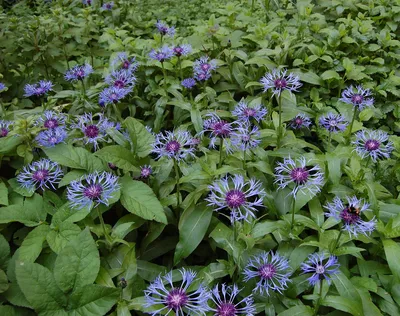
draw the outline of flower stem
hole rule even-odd
[[[84,98],[86,98],[86,91],[85,84],[83,80],[84,79],[80,80],[82,84],[82,87]]]
[[[343,231],[341,228],[338,236],[334,244],[334,246],[332,250],[333,253],[336,249],[338,245],[340,239],[343,233]]]
[[[294,202],[296,202],[295,197],[293,197],[292,208],[292,215],[291,224],[290,231],[292,231],[294,226],[295,220],[295,207],[296,203]]]
[[[322,300],[322,280],[320,280],[319,283],[319,296],[314,309],[314,315],[317,315],[320,305],[320,304]]]
[[[328,146],[331,142],[332,134],[333,133],[329,132],[328,141]]]
[[[251,9],[252,14],[254,11],[255,4],[255,0],[252,0]]]
[[[162,66],[162,68],[164,80],[163,85],[164,83],[164,89],[167,90],[166,75],[166,71],[164,66],[164,62],[161,62]]]
[[[97,206],[96,210],[97,208],[98,215],[102,228],[104,236],[107,242],[111,245],[112,241],[111,243],[111,237],[109,236],[107,231],[105,225],[102,215],[102,214],[99,208]]]
[[[222,164],[223,152],[223,145],[224,139],[222,138],[220,138],[220,149],[219,147],[220,153],[219,158],[218,169],[221,168]]]
[[[282,136],[282,95],[280,92],[278,100],[279,121],[278,127],[277,144],[277,149],[281,148],[280,147],[281,140]]]
[[[243,170],[246,171],[246,150],[244,150],[243,153]]]
[[[183,80],[184,78],[183,79],[182,65],[182,61],[180,57],[178,57],[178,61],[180,74],[180,79]]]
[[[357,115],[357,107],[354,107],[353,117],[351,122],[349,126],[349,131],[347,137],[347,141],[346,139],[347,144],[350,144],[350,139],[352,134],[352,130],[356,115]]]
[[[174,158],[174,165],[176,181],[176,194],[177,204],[177,208],[179,208],[180,202],[180,186],[179,182],[180,178],[179,169],[177,161]]]

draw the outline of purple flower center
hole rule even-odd
[[[307,182],[309,174],[308,170],[304,167],[305,168],[297,167],[299,168],[295,168],[291,171],[290,175],[293,181],[297,183],[298,184],[304,184]]]
[[[103,191],[103,187],[99,184],[92,184],[84,189],[83,194],[83,195],[91,200],[94,200],[100,197]]]
[[[359,219],[359,215],[356,213],[351,212],[351,207],[346,207],[340,214],[340,218],[347,224],[352,224],[356,223]]]
[[[36,90],[36,95],[40,95],[45,93],[45,89],[42,87],[38,87]]]
[[[325,272],[325,268],[324,265],[318,265],[320,264],[316,265],[315,270],[316,273],[319,274],[323,274]]]
[[[50,142],[48,143],[54,144],[58,143],[58,141],[57,137],[53,136],[51,136],[48,141]]]
[[[201,65],[201,69],[204,71],[208,71],[211,67],[211,65],[207,63],[205,63]]]
[[[182,48],[178,46],[179,47],[175,47],[174,50],[175,55],[178,56],[178,57],[182,55],[183,51],[183,50]]]
[[[243,205],[246,201],[246,197],[244,193],[242,191],[234,189],[227,192],[226,195],[225,200],[228,206],[228,207],[233,209],[238,208]]]
[[[236,310],[235,306],[231,303],[227,302],[223,302],[218,306],[216,315],[219,316],[235,316],[236,314]]]
[[[131,63],[127,60],[126,59],[123,63],[122,68],[127,69],[129,68],[130,64]]]
[[[301,126],[303,123],[303,119],[300,117],[296,117],[295,120],[295,124],[299,126]]]
[[[179,142],[175,140],[171,140],[173,141],[169,141],[166,145],[166,149],[168,152],[175,153],[175,154],[180,150],[181,146]]]
[[[8,129],[4,128],[1,128],[0,131],[0,137],[5,137],[7,136],[9,132]]]
[[[58,121],[56,119],[52,118],[53,119],[49,119],[44,122],[44,127],[50,129],[51,129],[55,128],[59,126]]]
[[[286,88],[287,84],[287,81],[283,78],[279,78],[274,81],[274,84],[275,88],[279,89],[283,89]]]
[[[77,70],[76,75],[76,77],[80,80],[84,78],[85,74],[83,70],[81,69],[79,70]]]
[[[330,125],[328,126],[335,127],[336,127],[338,123],[339,122],[335,119],[331,119],[333,120],[330,120],[328,124]]]
[[[163,53],[157,53],[156,55],[156,59],[160,61],[161,62],[162,62],[166,59],[166,55]]]
[[[370,139],[366,141],[364,146],[367,151],[373,151],[378,150],[380,146],[380,142],[376,140],[372,139]]]
[[[202,73],[198,74],[198,79],[201,80],[205,80],[206,78],[206,74],[205,73]]]
[[[177,288],[173,289],[169,292],[167,297],[166,300],[168,308],[175,310],[175,311],[181,308],[187,303],[188,299],[188,298],[184,290],[180,288]]]
[[[40,182],[46,179],[47,179],[48,175],[49,175],[49,171],[45,169],[43,169],[35,171],[33,175],[32,176],[33,179],[37,181],[41,181]]]
[[[169,29],[165,26],[161,26],[160,28],[159,26],[159,30],[162,35],[163,35],[167,34],[168,30]]]
[[[362,103],[364,98],[363,97],[363,96],[359,94],[356,94],[352,96],[351,99],[351,100],[353,104],[357,104],[358,105]]]
[[[221,137],[228,137],[230,133],[230,131],[229,124],[225,121],[220,121],[213,124],[212,127],[214,134]]]
[[[125,84],[123,80],[117,80],[114,82],[114,86],[118,88],[124,88],[125,86]]]
[[[151,174],[151,169],[149,168],[143,168],[141,171],[141,177],[144,178],[148,178]]]
[[[87,126],[84,132],[85,135],[90,138],[96,138],[99,134],[99,128],[95,125],[90,125],[88,126]]]
[[[107,2],[106,7],[109,11],[110,10],[112,9],[112,5],[108,3]]]
[[[265,264],[261,266],[260,266],[258,270],[258,272],[259,276],[263,279],[270,279],[274,277],[276,273],[276,268],[271,264]]]
[[[243,112],[245,116],[250,117],[254,117],[256,114],[256,110],[252,108],[245,108]]]

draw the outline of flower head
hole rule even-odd
[[[191,78],[188,78],[184,79],[181,83],[182,86],[187,89],[192,89],[196,84],[196,83],[195,79]]]
[[[192,145],[193,138],[190,133],[186,131],[179,130],[174,132],[167,131],[164,133],[160,133],[155,136],[155,140],[153,144],[153,148],[152,152],[157,154],[157,159],[162,157],[166,157],[174,159],[178,161],[183,160],[190,156],[194,157],[195,149]]]
[[[10,126],[11,126],[13,122],[11,121],[4,120],[0,120],[0,138],[5,137],[7,136],[10,131]]]
[[[232,123],[228,123],[227,121],[221,119],[218,115],[214,113],[206,114],[207,119],[203,123],[203,130],[200,134],[209,134],[210,142],[210,148],[216,148],[216,143],[218,139],[224,139],[229,138],[232,134],[233,130]],[[231,151],[230,145],[226,147],[228,152]]]
[[[89,6],[92,4],[92,0],[82,0],[82,4]]]
[[[361,158],[371,157],[375,163],[378,159],[389,158],[391,153],[394,149],[393,144],[389,139],[388,133],[378,130],[363,130],[356,133],[356,140],[352,142],[356,146],[355,150],[359,156],[363,157]]]
[[[253,148],[257,147],[261,142],[260,137],[261,135],[257,126],[252,126],[246,122],[239,122],[237,126],[232,133],[231,137],[231,141],[232,145],[235,150],[244,151]]]
[[[104,3],[102,7],[102,10],[106,11],[110,11],[112,10],[114,6],[114,2],[112,1],[110,2]]]
[[[174,47],[173,50],[174,55],[178,57],[185,56],[189,55],[192,51],[192,49],[191,45],[187,44],[182,44]]]
[[[343,116],[339,114],[329,113],[327,115],[320,117],[319,122],[320,126],[324,128],[329,132],[337,133],[345,130],[348,123]]]
[[[5,84],[0,82],[0,92],[1,92],[6,89],[6,85]]]
[[[312,276],[307,279],[312,287],[320,280],[326,279],[329,284],[331,281],[331,277],[338,273],[340,265],[336,256],[331,255],[325,263],[325,265],[323,262],[325,258],[324,254],[313,253],[309,255],[307,261],[301,264],[301,269],[303,273],[312,273]]]
[[[141,171],[140,174],[140,178],[145,179],[149,178],[150,176],[153,172],[153,170],[151,166],[149,165],[144,165],[140,167]]]
[[[82,80],[90,74],[93,73],[93,69],[91,65],[87,63],[83,65],[78,65],[71,69],[67,71],[65,75],[65,79],[68,81],[73,81]]]
[[[275,169],[275,176],[276,178],[275,183],[277,183],[280,190],[288,186],[292,189],[291,193],[295,198],[298,191],[304,193],[308,191],[313,195],[318,193],[323,185],[324,179],[324,175],[318,164],[312,167],[306,166],[309,164],[304,157],[294,160],[289,157],[284,159],[283,163],[278,161],[278,165]]]
[[[276,291],[280,293],[288,287],[287,283],[292,281],[289,279],[291,272],[288,260],[277,253],[271,252],[264,252],[250,259],[245,268],[243,273],[244,275],[244,281],[246,282],[254,278],[257,282],[256,286],[253,290],[253,292],[258,292],[263,295],[264,293],[270,295],[269,290]]]
[[[24,167],[22,171],[17,175],[17,180],[22,187],[32,191],[37,190],[35,189],[40,188],[43,190],[50,187],[55,189],[54,185],[59,183],[63,176],[63,172],[58,164],[48,159],[41,159],[30,164]]]
[[[103,107],[110,104],[116,103],[125,98],[132,90],[131,88],[121,88],[113,86],[114,87],[109,87],[104,89],[99,95],[99,105]]]
[[[262,187],[262,183],[254,179],[247,181],[244,180],[243,176],[239,175],[235,175],[232,177],[225,177],[216,181],[208,187],[210,191],[210,195],[205,200],[209,202],[208,205],[213,206],[216,212],[225,209],[229,209],[231,221],[233,224],[235,221],[242,220],[249,222],[251,218],[256,218],[255,212],[258,212],[257,207],[263,207],[263,199],[266,195],[264,190]]]
[[[190,270],[186,270],[183,268],[178,271],[182,276],[182,280],[179,286],[175,286],[172,277],[172,271],[163,276],[158,276],[149,286],[145,292],[146,301],[145,306],[147,308],[159,305],[164,305],[159,309],[149,313],[153,315],[168,314],[172,311],[177,315],[206,315],[206,313],[209,309],[207,302],[210,298],[210,294],[206,287],[201,283],[197,290],[191,293],[188,290],[195,279],[196,273]]]
[[[301,113],[292,119],[288,125],[290,127],[293,129],[309,128],[310,124],[311,126],[311,122],[310,118],[305,115]]]
[[[353,89],[353,85],[345,89],[342,93],[342,98],[340,98],[341,101],[345,103],[353,105],[353,107],[355,107],[360,111],[366,107],[370,107],[373,105],[374,101],[371,91],[368,89],[363,89],[361,85],[354,87]]]
[[[65,124],[66,116],[65,114],[61,113],[57,113],[53,111],[49,110],[47,110],[36,120],[35,124],[36,126],[40,126],[46,129],[54,129],[59,127]]]
[[[108,172],[97,172],[82,176],[80,179],[71,182],[67,190],[67,199],[69,200],[71,207],[79,210],[88,207],[96,206],[100,204],[109,205],[110,199],[114,196],[115,192],[119,190],[118,177]]]
[[[126,52],[121,52],[119,53],[118,53],[116,58],[114,58],[111,62],[112,67],[115,68],[116,66],[121,68],[125,70],[131,71],[132,73],[136,71],[139,66],[139,63],[137,62],[135,57],[129,58]]]
[[[233,286],[227,286],[224,284],[221,285],[221,289],[219,289],[219,285],[217,284],[212,291],[211,299],[214,303],[215,307],[210,308],[210,311],[213,311],[215,316],[235,316],[240,315],[253,316],[256,312],[252,295],[247,296],[241,300],[237,299],[236,298],[240,292],[240,291],[235,283]]]
[[[42,131],[37,135],[35,139],[37,143],[41,146],[46,147],[53,147],[58,144],[64,142],[64,141],[67,137],[67,132],[64,127],[60,126],[60,127],[49,129]]]
[[[94,120],[94,116],[90,113],[85,114],[77,117],[77,123],[71,125],[72,127],[80,130],[83,135],[80,139],[84,141],[85,144],[93,144],[94,149],[97,150],[98,146],[98,142],[105,141],[106,133],[107,129],[112,128],[116,128],[118,124],[111,122],[101,114],[97,114],[98,119],[97,122]]]
[[[361,216],[363,212],[368,210],[369,205],[362,200],[354,196],[352,197],[347,197],[347,204],[344,204],[341,198],[335,197],[331,204],[329,203],[324,207],[329,211],[324,214],[328,217],[332,217],[337,220],[341,220],[343,224],[343,230],[349,232],[350,236],[352,235],[356,236],[360,233],[367,235],[372,233],[375,228],[376,223],[376,219],[374,218],[369,221],[362,220]]]
[[[205,56],[203,56],[196,60],[193,65],[194,78],[199,81],[205,81],[211,78],[211,71],[215,70],[217,68],[217,64],[215,60],[210,60],[209,62],[209,57]]]
[[[115,70],[113,71],[106,77],[105,82],[109,85],[118,88],[123,89],[132,89],[136,82],[136,78],[132,70],[126,69],[118,69],[120,70]]]
[[[26,84],[24,89],[25,93],[24,96],[28,97],[33,96],[40,96],[45,95],[50,91],[52,90],[53,86],[52,82],[50,81],[41,80],[40,82],[32,85],[30,84]]]
[[[241,121],[249,122],[253,119],[257,121],[258,122],[262,121],[269,111],[261,105],[257,105],[253,107],[248,106],[248,104],[244,101],[240,101],[233,111],[232,110],[232,115],[236,116]]]
[[[283,90],[288,90],[291,92],[298,92],[298,90],[302,85],[299,76],[292,73],[287,74],[287,70],[278,70],[276,69],[271,72],[267,73],[260,81],[264,88],[264,92],[272,88],[273,94],[279,96]]]
[[[172,49],[166,45],[165,45],[161,48],[156,50],[154,49],[149,53],[149,57],[160,62],[163,62],[167,60],[172,58],[174,53]]]
[[[164,36],[165,35],[169,35],[167,36],[173,37],[175,33],[175,29],[174,27],[170,27],[166,24],[158,20],[156,24],[155,25],[160,33],[160,34]]]

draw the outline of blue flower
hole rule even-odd
[[[167,131],[164,133],[160,133],[155,136],[155,140],[153,144],[153,148],[152,152],[157,154],[157,159],[164,157],[170,158],[174,159],[178,161],[187,159],[190,156],[194,157],[195,149],[192,145],[193,141],[193,138],[190,133],[186,131],[179,130],[174,132]]]
[[[209,202],[208,205],[213,206],[215,211],[219,211],[223,209],[229,209],[231,221],[232,225],[235,221],[244,220],[250,223],[250,219],[256,217],[257,207],[263,207],[263,199],[266,195],[261,182],[254,179],[247,181],[244,180],[243,176],[239,175],[235,175],[232,177],[225,177],[216,181],[208,187],[210,191],[210,195],[205,200]]]
[[[325,257],[324,253],[321,254],[315,253],[309,255],[307,261],[301,264],[301,269],[303,273],[312,273],[312,276],[308,278],[309,284],[313,286],[320,280],[326,279],[329,284],[330,284],[332,276],[338,273],[340,265],[336,256],[331,255],[325,263],[323,263]]]
[[[152,49],[150,53],[149,52],[149,57],[160,62],[163,62],[167,60],[172,58],[174,53],[172,49],[166,45],[165,45],[160,49],[156,49],[158,50]]]
[[[345,130],[348,123],[343,116],[339,114],[329,113],[327,115],[320,117],[319,122],[319,124],[329,132],[337,133]]]
[[[58,144],[64,142],[64,141],[67,137],[67,133],[64,127],[56,127],[58,128],[54,128],[42,131],[37,135],[35,139],[37,143],[41,146],[46,147],[53,147]]]
[[[258,292],[262,295],[265,294],[269,296],[271,291],[275,291],[280,293],[287,288],[289,282],[292,282],[289,278],[291,274],[291,271],[288,260],[277,253],[264,251],[264,252],[251,258],[243,271],[244,277],[244,281],[247,282],[252,279],[258,280],[256,286],[253,290],[253,292]]]
[[[182,86],[187,89],[192,89],[196,84],[196,83],[195,79],[191,78],[188,78],[184,79],[181,83]]]
[[[227,121],[221,119],[217,114],[213,113],[206,114],[207,119],[203,123],[203,130],[200,134],[202,135],[207,134],[210,139],[210,145],[209,143],[210,148],[216,148],[216,144],[218,139],[227,139],[231,137],[233,130],[232,123],[228,123]],[[230,142],[225,142],[226,150],[228,153],[232,151],[232,147]]]
[[[174,55],[178,57],[185,56],[189,55],[192,51],[192,49],[191,45],[187,44],[182,44],[174,47],[173,50]]]
[[[35,189],[40,188],[43,190],[50,187],[55,189],[54,185],[59,183],[63,176],[63,172],[58,164],[48,159],[42,159],[32,163],[24,167],[22,171],[17,175],[17,180],[22,187],[32,191],[37,190]]]
[[[292,128],[293,129],[309,128],[309,127],[311,124],[311,119],[307,116],[304,114],[301,113],[296,116],[289,122],[288,127]]]
[[[329,203],[324,207],[329,211],[324,214],[328,217],[332,217],[337,220],[341,220],[343,224],[342,231],[348,231],[350,235],[356,236],[360,233],[366,235],[366,236],[370,234],[374,231],[376,224],[376,219],[374,218],[369,221],[362,220],[361,216],[363,212],[369,210],[369,205],[362,200],[358,198],[354,196],[352,197],[346,197],[347,201],[346,205],[339,197],[335,197],[331,204]]]
[[[0,82],[0,92],[1,92],[6,89],[6,88],[5,84]]]
[[[114,70],[106,77],[105,81],[108,85],[113,86],[120,89],[126,89],[131,91],[136,82],[136,78],[132,70],[128,69],[122,69],[118,70]]]
[[[286,187],[290,187],[292,189],[291,193],[295,199],[298,191],[304,193],[308,192],[314,195],[318,193],[323,185],[324,181],[324,175],[318,164],[312,167],[308,167],[309,161],[308,163],[304,157],[294,160],[289,157],[284,159],[284,163],[278,162],[278,165],[275,169],[275,175],[276,179],[275,181],[278,185],[279,189],[282,189]]]
[[[232,145],[235,150],[244,151],[257,147],[261,143],[260,139],[261,135],[257,126],[252,126],[248,123],[239,121],[231,136],[231,141]]]
[[[25,85],[24,92],[25,90],[25,92],[24,96],[28,97],[33,96],[41,96],[46,94],[50,91],[52,90],[53,85],[51,81],[40,80],[39,83],[33,84],[34,85],[29,84]]]
[[[119,102],[121,100],[127,96],[131,91],[131,89],[122,88],[114,87],[108,87],[103,90],[99,95],[99,105],[103,107],[107,105]]]
[[[114,2],[112,1],[110,2],[104,3],[102,7],[102,10],[109,11],[111,11],[112,10],[114,6]]]
[[[146,303],[144,304],[145,308],[156,307],[163,306],[159,309],[148,313],[153,315],[165,315],[169,314],[173,311],[177,316],[190,315],[205,315],[209,308],[207,303],[210,297],[210,293],[206,287],[202,284],[200,284],[197,290],[193,292],[188,291],[196,277],[196,272],[182,268],[178,271],[182,275],[182,280],[179,287],[173,285],[172,271],[163,276],[159,276],[150,284],[145,292]]]
[[[67,199],[69,200],[71,207],[79,210],[87,207],[91,208],[92,206],[96,207],[100,204],[109,205],[110,201],[114,196],[120,187],[118,183],[118,177],[108,172],[97,172],[82,176],[80,179],[71,182],[67,190]]]
[[[240,315],[253,316],[256,312],[254,301],[252,295],[247,296],[241,300],[236,300],[236,298],[240,292],[240,291],[235,283],[233,286],[227,286],[224,284],[221,285],[222,296],[219,289],[219,285],[217,284],[212,291],[211,299],[214,303],[215,307],[210,308],[210,311],[213,311],[215,316],[235,316]]]
[[[267,115],[268,111],[267,109],[260,105],[252,106],[254,107],[249,107],[247,103],[244,101],[240,101],[233,111],[232,110],[232,115],[237,117],[240,121],[250,122],[252,118],[253,119],[254,119],[258,122],[262,121],[266,115]]]
[[[61,113],[57,113],[53,111],[49,110],[47,110],[36,120],[35,124],[36,126],[40,126],[47,129],[54,129],[59,127],[65,124],[66,116],[65,114]]]
[[[342,93],[342,98],[338,99],[345,103],[350,104],[354,107],[361,111],[363,109],[366,107],[371,107],[374,103],[374,99],[373,99],[371,91],[368,89],[363,89],[361,85],[359,85],[354,88],[351,86],[345,89]]]
[[[166,24],[165,23],[158,20],[156,24],[155,25],[160,33],[160,34],[164,36],[165,35],[169,35],[167,36],[173,37],[175,33],[175,29],[174,27],[170,27]]]
[[[92,4],[92,0],[82,0],[82,4],[85,5],[90,6]]]
[[[82,80],[90,74],[93,73],[93,69],[91,65],[87,63],[83,65],[78,65],[71,69],[67,71],[65,75],[65,79],[68,81],[73,81]]]
[[[121,52],[117,54],[117,57],[112,60],[111,64],[113,68],[121,66],[122,69],[128,70],[132,72],[133,73],[138,69],[139,65],[138,61],[137,63],[135,57],[129,58],[126,52]]]
[[[195,61],[193,65],[194,78],[199,81],[205,81],[211,78],[211,71],[215,70],[217,68],[217,64],[215,60],[210,60],[209,62],[209,57],[205,56],[203,56]]]
[[[7,136],[10,131],[10,127],[13,123],[12,121],[2,120],[0,120],[0,138],[5,137]]]
[[[272,88],[273,94],[279,96],[283,90],[287,90],[291,92],[298,92],[298,90],[302,85],[299,76],[292,73],[287,74],[287,69],[282,70],[274,69],[273,71],[266,74],[260,81],[264,88],[264,92]]]
[[[390,158],[390,155],[394,148],[393,143],[389,141],[389,137],[387,133],[383,131],[377,130],[363,130],[356,133],[356,140],[352,142],[356,147],[355,150],[359,156],[363,157],[361,158],[371,157],[375,163],[378,159]]]
[[[149,165],[144,165],[140,167],[141,171],[140,174],[140,178],[145,179],[149,178],[150,176],[153,172],[153,170],[151,166]]]

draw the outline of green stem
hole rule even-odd
[[[85,85],[83,79],[81,80],[83,92],[84,98],[86,98],[86,90]]]
[[[338,236],[334,244],[334,246],[332,250],[333,253],[336,249],[338,245],[340,239],[343,233],[342,227],[341,229],[340,227],[340,231]]]
[[[346,144],[350,144],[350,137],[351,139],[353,125],[357,114],[357,107],[354,107],[353,117],[351,122],[349,126],[349,129],[346,142],[348,143]]]
[[[292,215],[291,224],[290,231],[292,231],[294,226],[295,220],[295,206],[296,204],[295,197],[293,197],[292,208]]]
[[[162,68],[164,80],[163,84],[164,86],[165,91],[167,90],[166,79],[166,71],[164,66],[164,62],[161,62],[162,66]]]
[[[253,14],[255,5],[255,0],[252,0],[251,11]]]
[[[179,169],[177,161],[174,158],[174,165],[176,181],[176,193],[177,205],[177,209],[179,208],[180,202],[180,186],[179,182],[180,178]]]
[[[328,145],[330,145],[332,136],[332,134],[333,133],[329,132],[328,143]]]
[[[243,153],[243,170],[246,171],[246,150],[244,150]]]
[[[277,143],[277,149],[281,148],[280,147],[281,140],[282,134],[282,99],[282,94],[280,94],[278,100],[277,98],[278,102],[279,120],[278,128]]]
[[[181,80],[185,79],[183,77],[182,65],[182,62],[180,57],[178,57],[178,62],[179,66],[180,76]]]
[[[314,315],[317,315],[320,305],[320,304],[322,300],[322,288],[323,290],[322,284],[322,280],[320,280],[319,283],[319,296],[316,304],[315,307],[314,311]]]
[[[222,138],[220,138],[220,149],[219,147],[220,153],[219,158],[218,169],[221,168],[222,164],[223,152],[223,145],[224,139]]]
[[[102,215],[102,213],[101,213],[99,208],[97,206],[96,210],[97,209],[99,220],[100,220],[103,232],[104,235],[107,242],[111,244],[112,243],[111,241],[111,237],[109,236],[107,231],[105,225]]]

